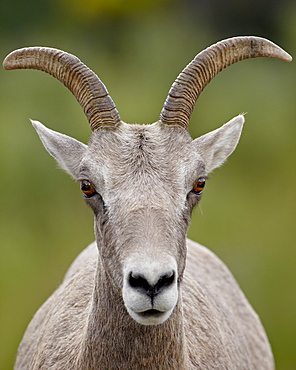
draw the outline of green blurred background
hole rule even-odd
[[[296,64],[272,59],[255,59],[233,65],[218,75],[201,95],[191,120],[190,132],[195,137],[214,129],[241,112],[247,112],[245,128],[239,146],[223,168],[215,171],[208,182],[201,205],[195,210],[189,237],[209,247],[228,265],[263,322],[272,345],[278,369],[296,369],[296,297],[295,186]],[[26,0],[1,0],[0,25],[1,60],[13,49],[25,46],[49,46],[63,49],[78,56],[102,78],[115,102],[123,120],[132,123],[148,123],[156,121],[170,86],[179,72],[200,50],[224,38],[239,35],[257,35],[270,38],[296,57],[296,2],[292,0],[247,0],[243,1],[219,0]],[[37,309],[59,284],[68,266],[81,249],[93,240],[92,212],[85,206],[77,184],[61,171],[43,148],[29,122],[29,118],[36,119],[54,129],[86,142],[91,132],[80,107],[73,96],[57,80],[37,71],[5,71],[0,69],[0,166],[1,180],[0,249],[0,369],[12,369],[18,344],[28,323]]]

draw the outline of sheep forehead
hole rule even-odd
[[[174,157],[178,157],[177,153],[184,149],[185,151],[191,139],[187,132],[179,129],[177,135],[174,129],[159,125],[136,125],[122,124],[118,130],[114,131],[101,130],[93,133],[90,142],[91,149],[95,152],[106,152],[103,159],[118,163],[132,162],[135,158],[146,157],[152,160],[154,156],[157,160],[165,163],[174,159]]]
[[[99,183],[101,187],[109,190],[118,189],[131,188],[135,190],[138,186],[142,190],[146,188],[153,188],[154,193],[160,192],[165,188],[172,189],[172,192],[176,193],[180,191],[184,185],[185,172],[192,166],[192,157],[195,156],[191,153],[190,144],[192,140],[187,132],[179,128],[174,128],[157,125],[131,125],[123,124],[118,131],[105,131],[94,132],[90,140],[88,154],[84,161],[90,169],[95,182]]]

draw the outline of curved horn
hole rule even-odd
[[[112,99],[111,99],[105,86],[95,73],[86,66],[76,57],[63,51],[51,48],[39,47],[30,47],[16,50],[9,54],[5,59],[3,63],[4,68],[8,70],[17,69],[36,69],[48,73],[62,82],[73,94],[83,109],[93,131],[103,127],[111,127],[115,128],[120,122],[119,114]]]
[[[218,42],[198,54],[186,68],[177,77],[170,90],[160,116],[160,121],[168,125],[176,125],[187,128],[195,104],[200,94],[210,81],[223,69],[232,64],[245,59],[260,57],[273,57],[287,61],[291,61],[292,57],[278,46],[270,41],[259,37],[235,37]]]

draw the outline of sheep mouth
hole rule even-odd
[[[173,310],[166,311],[162,311],[155,309],[149,309],[144,311],[138,312],[133,311],[128,309],[128,311],[132,318],[137,322],[142,325],[156,325],[164,323],[169,317],[172,311]]]
[[[155,318],[163,316],[165,313],[165,312],[154,309],[151,309],[141,312],[136,313],[144,318],[148,318],[153,317]]]

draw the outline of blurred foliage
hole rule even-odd
[[[214,129],[239,113],[246,112],[246,125],[238,148],[225,166],[211,175],[201,204],[194,213],[189,236],[206,245],[222,258],[231,269],[264,324],[272,345],[278,369],[296,369],[296,311],[295,186],[295,157],[296,77],[295,62],[288,64],[278,60],[256,59],[231,66],[216,77],[201,95],[191,120],[190,131],[194,137]],[[146,0],[141,2],[132,0],[54,0],[1,1],[0,30],[1,59],[13,49],[30,45],[52,46],[74,53],[100,75],[117,105],[123,119],[128,122],[151,122],[156,121],[170,86],[179,72],[199,51],[222,38],[243,34],[257,34],[271,39],[296,56],[296,3],[290,0],[256,2],[251,0],[241,2],[210,0]],[[56,164],[43,149],[27,118],[37,119],[52,128],[86,142],[90,131],[81,109],[71,94],[59,82],[44,74],[34,71],[20,71],[8,72],[0,69],[0,169],[1,173],[0,254],[0,369],[6,370],[12,368],[18,344],[34,312],[59,284],[67,267],[81,249],[93,240],[92,216],[80,196],[78,186],[60,171],[56,171]]]
[[[78,17],[84,21],[88,23],[95,20],[99,17],[108,15],[112,17],[117,16],[121,16],[139,11],[140,10],[144,10],[148,8],[150,12],[152,8],[156,9],[160,6],[165,2],[169,2],[166,0],[144,0],[140,1],[132,0],[111,0],[107,1],[103,0],[87,0],[83,2],[76,0],[63,0],[58,3],[63,7],[65,12],[74,17]]]

